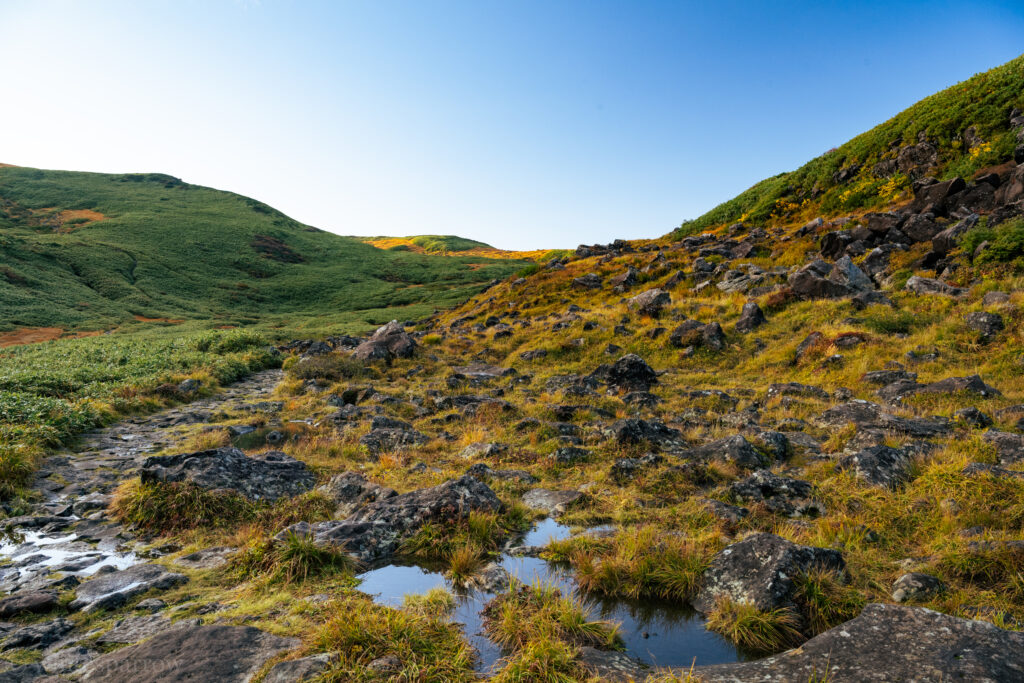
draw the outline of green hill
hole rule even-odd
[[[356,239],[331,234],[298,222],[259,201],[228,192],[192,185],[163,174],[103,174],[2,167],[0,171],[0,331],[26,327],[51,326],[73,329],[107,329],[144,319],[205,320],[234,325],[260,322],[274,325],[365,326],[394,318],[417,317],[464,300],[488,282],[522,268],[521,262],[470,255],[439,255],[382,250]],[[456,238],[448,253],[473,242]]]
[[[912,180],[926,174],[943,180],[957,176],[968,178],[980,170],[1012,158],[1018,141],[1009,124],[1011,110],[1024,108],[1024,55],[925,98],[887,121],[816,158],[795,171],[784,173],[764,180],[693,221],[685,222],[673,235],[680,237],[713,226],[742,221],[761,223],[771,220],[791,220],[818,215],[832,216],[862,209],[877,208],[909,196]]]

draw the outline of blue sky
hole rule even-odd
[[[460,234],[507,248],[550,248],[663,234],[766,177],[795,167],[895,114],[922,97],[1024,53],[1024,2],[793,2],[409,1],[332,2],[200,0],[107,1],[0,0],[0,61],[3,65],[4,102],[0,109],[0,161],[29,166],[113,172],[158,171],[258,198],[303,221],[344,235]]]

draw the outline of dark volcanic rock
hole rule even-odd
[[[657,317],[663,308],[671,303],[671,298],[669,294],[663,290],[658,288],[654,288],[646,291],[628,300],[627,305],[631,308],[643,314],[653,317]]]
[[[766,470],[758,470],[750,476],[731,485],[729,490],[735,498],[746,503],[761,503],[771,512],[791,517],[807,516],[818,516],[824,513],[824,506],[812,498],[813,486],[808,482],[778,475]]]
[[[770,464],[767,457],[759,451],[740,434],[719,439],[698,447],[689,449],[679,455],[685,458],[704,461],[709,460],[717,460],[723,462],[733,463],[740,467],[751,469],[758,469],[766,467]]]
[[[610,468],[610,473],[613,479],[619,483],[624,483],[633,479],[644,469],[660,463],[664,461],[662,456],[655,454],[647,454],[638,458],[621,458],[616,460]]]
[[[719,351],[726,347],[727,341],[720,324],[716,322],[704,324],[694,320],[687,320],[675,328],[671,333],[669,339],[671,345],[682,348],[691,346],[697,348],[701,347]]]
[[[994,430],[989,430],[982,436],[983,440],[995,447],[1000,463],[1004,465],[1012,465],[1024,460],[1024,435],[1016,434]]]
[[[983,339],[989,340],[1005,328],[1005,324],[1001,315],[995,313],[983,312],[973,312],[966,315],[964,319],[968,327],[980,333]]]
[[[73,610],[79,609],[86,612],[98,609],[108,609],[120,607],[132,598],[151,590],[165,590],[187,582],[187,577],[181,574],[171,572],[164,567],[154,564],[139,564],[124,570],[99,575],[83,583],[76,589],[75,598],[68,606]]]
[[[840,428],[850,423],[862,430],[879,430],[892,432],[918,438],[929,438],[947,434],[952,428],[948,419],[938,417],[928,418],[904,418],[885,413],[879,404],[861,400],[857,400],[835,406],[827,410],[818,417],[817,421],[821,426],[829,428]]]
[[[715,556],[703,576],[703,586],[693,602],[694,608],[703,613],[711,612],[719,598],[727,598],[740,603],[751,604],[764,611],[793,606],[794,579],[800,573],[816,566],[841,572],[845,570],[845,561],[838,550],[798,545],[770,533],[756,533],[726,548]]]
[[[911,460],[910,455],[906,450],[882,445],[877,445],[865,449],[855,454],[841,458],[838,463],[840,468],[854,470],[858,477],[873,485],[894,489],[909,480],[909,475]]]
[[[833,266],[822,260],[814,261],[802,267],[790,276],[788,282],[794,294],[803,299],[840,298],[871,291],[875,288],[867,275],[854,264],[848,256],[843,256]]]
[[[472,510],[495,512],[502,510],[502,503],[488,486],[471,476],[465,475],[459,479],[446,482],[437,486],[414,491],[371,502],[358,509],[353,515],[343,521],[329,521],[310,524],[304,522],[293,525],[279,534],[278,539],[289,533],[311,537],[317,545],[339,546],[359,560],[369,562],[381,559],[394,553],[403,541],[421,528],[427,522],[441,520],[449,521],[466,518]]]
[[[653,446],[665,449],[677,448],[684,445],[682,435],[678,430],[667,427],[661,420],[646,420],[638,418],[628,418],[614,422],[610,428],[611,434],[615,437],[619,444],[628,445],[648,443]]]
[[[118,650],[95,659],[83,668],[80,680],[84,682],[123,683],[166,683],[174,681],[210,681],[243,683],[250,680],[269,659],[300,644],[298,639],[280,637],[251,627],[220,625],[206,625],[169,629],[142,643]]]
[[[698,667],[693,670],[694,676],[705,683],[772,683],[819,680],[826,675],[831,682],[888,683],[894,681],[974,681],[990,683],[1024,680],[1024,659],[1020,654],[1024,645],[1024,633],[1003,630],[989,623],[958,618],[922,608],[871,603],[855,618],[813,638],[796,649],[757,661]]]
[[[376,455],[382,453],[425,444],[429,440],[426,436],[416,430],[399,428],[376,428],[360,438],[360,444],[366,447],[370,453]]]
[[[639,356],[635,354],[627,354],[616,361],[607,373],[606,380],[609,388],[617,392],[644,392],[649,391],[650,387],[657,382],[657,373]]]
[[[140,469],[140,478],[143,483],[158,483],[187,482],[205,489],[234,491],[252,500],[274,501],[280,498],[293,496],[308,491],[315,482],[315,477],[306,464],[277,451],[266,452],[250,457],[237,448],[218,448],[199,452],[147,458]]]
[[[735,329],[737,333],[745,334],[750,332],[764,324],[767,321],[761,309],[756,302],[749,302],[744,305],[739,319],[736,324]]]
[[[47,612],[54,608],[58,602],[57,594],[52,591],[21,591],[0,600],[0,618],[6,619],[22,614]]]
[[[397,492],[393,489],[371,482],[364,476],[356,472],[346,472],[334,476],[325,484],[316,489],[330,498],[337,506],[335,517],[346,517],[363,505],[379,500],[384,500],[396,496]]]
[[[414,356],[417,346],[415,339],[405,331],[404,327],[396,321],[391,322],[377,329],[369,339],[357,346],[352,353],[353,357],[362,360],[390,360],[394,358],[408,358]]]

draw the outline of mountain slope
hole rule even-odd
[[[373,324],[396,317],[415,317],[466,299],[483,284],[522,267],[521,263],[469,255],[441,255],[381,250],[354,238],[341,237],[302,224],[260,202],[232,193],[191,185],[164,174],[99,174],[4,167],[0,169],[0,320],[5,328],[48,326],[91,329],[108,328],[140,319],[200,319],[232,324],[260,321],[282,324],[312,315],[321,323]]]
[[[674,234],[677,238],[714,226],[742,221],[795,220],[821,215],[830,216],[863,209],[879,207],[907,197],[914,179],[928,175],[942,179],[958,176],[968,178],[980,170],[1011,158],[1020,142],[1009,125],[1011,110],[1024,108],[1024,55],[926,98],[887,121],[816,158],[795,171],[768,178],[696,219],[683,224]]]

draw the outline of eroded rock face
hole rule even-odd
[[[315,482],[315,477],[306,464],[277,451],[270,451],[250,457],[237,448],[218,448],[199,452],[147,458],[139,470],[142,483],[160,483],[187,482],[208,490],[226,490],[238,493],[250,499],[271,501],[300,494],[310,490]]]
[[[361,561],[368,562],[379,560],[396,552],[402,541],[415,533],[428,521],[451,521],[467,517],[472,510],[498,512],[503,508],[502,503],[487,485],[467,474],[460,479],[371,502],[363,506],[345,520],[320,522],[316,524],[298,523],[281,532],[279,539],[290,533],[311,537],[318,545],[339,546]]]
[[[82,669],[80,680],[86,682],[121,683],[166,683],[170,681],[216,681],[244,683],[250,680],[269,659],[300,644],[298,639],[280,637],[251,627],[220,625],[171,628],[160,633],[145,642],[118,650],[95,659]]]
[[[184,583],[188,580],[186,576],[172,572],[159,565],[153,564],[139,564],[124,570],[99,575],[76,588],[76,597],[69,605],[70,609],[88,612],[98,609],[110,609],[120,607],[132,598],[151,590],[165,590]]]
[[[352,353],[353,357],[364,361],[377,360],[384,360],[388,361],[394,358],[408,358],[414,356],[417,346],[415,339],[405,331],[404,327],[398,321],[393,321],[377,329],[369,339],[357,346]]]
[[[692,673],[704,683],[780,683],[786,681],[820,680],[827,674],[828,680],[873,683],[888,683],[892,681],[972,681],[990,683],[1024,680],[1024,659],[1020,654],[1024,645],[1024,633],[1002,630],[989,623],[958,618],[922,608],[870,603],[856,618],[813,638],[797,649],[758,661],[698,667]]]
[[[845,561],[838,550],[799,545],[768,533],[756,533],[739,542],[729,546],[715,556],[703,576],[703,585],[692,605],[702,613],[710,612],[719,598],[728,598],[735,602],[751,604],[764,611],[793,606],[794,577],[814,567],[822,567],[841,572],[845,570]]]

